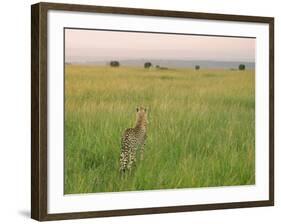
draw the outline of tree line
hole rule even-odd
[[[109,63],[111,67],[118,67],[120,66],[120,62],[118,61],[117,61],[113,60],[115,61],[110,61],[110,63]],[[145,62],[144,64],[144,68],[147,69],[151,68],[152,66],[153,68],[153,64],[150,62]],[[239,64],[238,69],[239,70],[245,70],[246,68],[245,64]],[[154,66],[159,69],[169,69],[166,67],[162,67],[158,65]],[[200,70],[201,66],[200,68],[200,65],[195,65],[195,70]]]

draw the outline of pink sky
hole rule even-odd
[[[249,38],[220,37],[206,36],[183,35],[163,34],[142,33],[130,32],[106,31],[87,30],[65,29],[65,56],[67,62],[100,61],[108,60],[145,59],[163,59],[186,60],[205,60],[228,61],[246,61],[255,62],[255,38]]]

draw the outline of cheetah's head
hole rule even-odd
[[[141,120],[146,122],[147,123],[148,123],[147,118],[147,112],[148,112],[147,108],[140,106],[142,107],[137,107],[136,110],[137,113],[136,114],[137,120]]]

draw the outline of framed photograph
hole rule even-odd
[[[48,3],[32,4],[32,47],[31,51],[32,101],[32,194],[31,217],[39,221],[50,220],[116,216],[266,206],[274,205],[274,18],[266,17],[214,14],[189,12]]]

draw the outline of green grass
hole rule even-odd
[[[65,194],[80,193],[164,189],[243,185],[255,184],[255,106],[254,71],[204,70],[195,71],[191,69],[149,70],[125,67],[113,68],[102,66],[89,66],[67,65],[65,77]],[[143,161],[138,161],[136,169],[132,173],[122,177],[119,174],[120,138],[125,129],[134,126],[135,118],[135,108],[141,104],[149,108],[148,121],[148,137]]]

